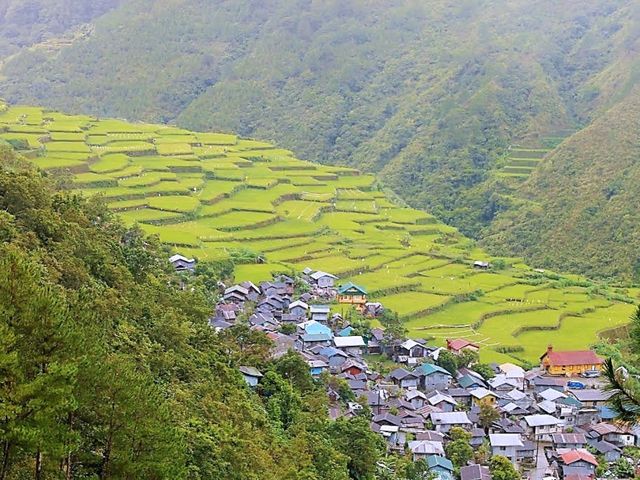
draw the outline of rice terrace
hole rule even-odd
[[[272,273],[309,268],[328,272],[366,287],[370,299],[378,300],[404,318],[411,337],[429,339],[439,345],[452,336],[469,339],[483,346],[482,353],[484,361],[536,360],[550,342],[559,349],[580,349],[596,342],[600,333],[626,323],[640,297],[640,290],[595,284],[585,278],[534,269],[516,258],[492,258],[453,228],[430,215],[401,205],[375,177],[350,168],[325,166],[296,159],[292,152],[262,142],[219,133],[196,133],[172,127],[67,115],[32,107],[2,107],[0,118],[1,137],[44,170],[69,176],[70,187],[86,195],[100,194],[127,224],[137,224],[149,234],[155,234],[177,252],[205,261],[243,256],[235,268],[236,281],[271,279]],[[492,269],[474,268],[474,261],[490,262]]]

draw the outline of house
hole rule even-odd
[[[368,353],[373,354],[379,354],[383,353],[384,335],[384,330],[381,328],[372,328],[371,331],[371,336],[368,340],[367,347]]]
[[[298,327],[302,329],[306,334],[322,334],[326,335],[330,338],[332,338],[333,334],[330,328],[323,324],[315,320],[309,320],[311,321],[304,322],[299,324]]]
[[[437,480],[454,480],[454,468],[452,462],[448,459],[442,456],[436,455],[431,455],[426,457],[426,461],[429,471],[435,473]]]
[[[452,427],[459,427],[467,429],[471,428],[472,423],[469,419],[466,412],[431,412],[430,417],[435,429],[438,432],[445,433],[449,432]]]
[[[418,461],[424,459],[430,455],[434,455],[445,456],[445,454],[442,442],[426,440],[413,440],[415,441],[410,441],[408,446],[412,453],[413,461]]]
[[[462,339],[452,339],[454,340],[447,339],[446,342],[447,349],[451,352],[455,354],[460,354],[464,351],[478,352],[480,348],[478,345],[466,340]]]
[[[597,389],[587,389],[577,390],[571,389],[568,391],[571,396],[577,400],[584,406],[592,406],[590,407],[605,406],[609,400],[614,394],[614,392]]]
[[[458,408],[458,403],[455,399],[450,396],[445,394],[438,391],[435,391],[426,397],[428,404],[439,409],[443,412],[450,412],[454,411],[457,406]]]
[[[300,338],[302,345],[302,350],[309,350],[316,346],[329,346],[331,342],[331,336],[324,333],[312,333],[310,334],[303,334]]]
[[[537,414],[533,415],[524,416],[524,422],[527,428],[527,430],[534,439],[538,441],[551,441],[552,435],[561,431],[561,421],[550,415],[546,414]]]
[[[192,258],[188,258],[183,256],[179,254],[175,254],[169,258],[169,261],[173,266],[176,272],[191,272],[195,271],[196,264],[196,260]]]
[[[310,305],[310,312],[311,320],[322,323],[327,323],[329,318],[330,308],[328,305]]]
[[[414,389],[408,391],[405,395],[405,400],[411,404],[414,409],[419,409],[424,406],[427,399],[426,395],[418,390]]]
[[[336,348],[343,350],[347,354],[355,356],[359,356],[362,354],[362,350],[365,345],[365,343],[362,336],[347,336],[345,337],[334,337],[333,341]]]
[[[545,376],[537,376],[532,379],[529,383],[530,387],[532,387],[535,392],[538,393],[550,388],[561,392],[564,391],[567,381],[561,378]]]
[[[298,300],[289,304],[288,309],[289,307],[289,313],[297,317],[301,317],[302,318],[306,317],[309,307],[306,303],[300,300]]]
[[[560,456],[561,467],[564,477],[574,474],[585,474],[595,476],[595,470],[598,465],[596,458],[589,452],[583,449],[577,449],[564,452]]]
[[[471,395],[473,404],[477,405],[484,404],[495,405],[497,397],[493,392],[482,387],[473,389],[469,392]]]
[[[551,435],[554,448],[558,449],[562,448],[567,449],[579,449],[584,448],[586,442],[586,438],[584,434],[580,433],[559,433]]]
[[[338,290],[338,303],[357,305],[363,308],[367,301],[367,293],[365,289],[351,282],[345,284],[340,286]]]
[[[323,288],[332,288],[334,285],[338,277],[328,273],[321,271],[317,271],[309,276],[315,282],[318,287]]]
[[[329,367],[334,368],[342,366],[345,362],[349,356],[344,352],[334,347],[325,347],[319,350],[319,354],[324,357],[327,358]]]
[[[352,359],[349,359],[343,363],[340,367],[341,372],[354,376],[362,374],[366,372],[366,368],[363,364]]]
[[[260,380],[263,376],[255,367],[245,366],[239,366],[239,370],[243,376],[244,379],[249,386],[253,388],[257,386]]]
[[[424,363],[415,369],[413,373],[419,377],[420,388],[426,391],[437,390],[445,390],[450,387],[452,380],[452,375],[446,370],[440,366],[428,363]]]
[[[509,458],[512,463],[516,464],[518,459],[518,450],[524,446],[521,436],[517,434],[495,433],[497,434],[490,434],[489,439],[492,452],[493,455],[501,455]]]
[[[601,370],[604,361],[591,350],[577,351],[554,351],[552,345],[549,345],[546,352],[540,358],[542,367],[548,374],[555,375],[574,376],[582,374],[586,371]]]
[[[620,426],[604,422],[603,422],[587,427],[587,434],[590,439],[601,441],[605,441],[620,447],[633,446],[635,443],[635,435],[626,429]]]
[[[418,363],[419,359],[423,358],[426,354],[426,348],[420,343],[414,340],[409,339],[394,348],[394,360],[398,363],[405,363],[411,365]]]
[[[351,335],[354,331],[353,327],[352,327],[349,325],[339,331],[336,335],[342,337],[344,337],[351,336]]]
[[[383,314],[384,310],[382,303],[378,302],[366,302],[364,308],[364,315],[371,318],[376,318]]]
[[[473,267],[477,269],[486,270],[490,268],[490,263],[483,261],[478,260],[473,262]]]
[[[621,448],[613,444],[606,441],[596,441],[598,442],[589,443],[591,447],[608,462],[614,462],[621,458],[622,452]]]
[[[419,380],[417,376],[414,373],[402,368],[399,368],[392,371],[389,376],[393,383],[397,385],[401,388],[408,389],[417,389]]]
[[[479,465],[472,465],[470,466],[464,466],[460,468],[460,480],[493,480],[491,475],[488,467]]]
[[[306,361],[310,368],[310,374],[313,376],[320,376],[323,372],[327,371],[329,367],[328,363],[323,360],[317,359]]]

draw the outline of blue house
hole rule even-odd
[[[339,367],[347,360],[348,356],[345,352],[341,350],[334,347],[325,347],[320,350],[319,353],[322,356],[327,358],[328,360],[329,367]]]
[[[328,365],[325,361],[321,360],[310,360],[307,362],[310,368],[310,374],[315,377],[320,375],[325,371],[328,369]]]
[[[351,336],[354,329],[350,326],[348,326],[344,328],[337,333],[337,336],[344,337]]]
[[[444,457],[436,455],[430,455],[425,458],[430,472],[436,473],[437,479],[442,480],[454,480],[454,468],[452,462],[448,459]]]
[[[315,335],[320,334],[326,335],[332,338],[333,334],[331,330],[328,326],[322,324],[314,320],[311,320],[300,325],[303,329],[305,334]]]

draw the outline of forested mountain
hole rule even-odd
[[[0,4],[0,55],[5,56],[18,52],[22,48],[30,46],[55,39],[59,36],[66,34],[72,29],[80,25],[85,24],[102,15],[119,4],[122,0],[93,0],[89,2],[82,0],[3,0]]]
[[[509,248],[517,254],[538,259],[542,265],[587,272],[594,264],[603,275],[640,279],[640,208],[640,90],[636,90],[587,127],[563,143],[537,170],[523,187],[523,194],[527,200],[513,210],[500,214],[486,238],[487,243],[498,248]]]
[[[405,0],[398,2],[359,0],[352,1],[272,0],[263,3],[247,0],[128,0],[95,20],[95,31],[60,49],[35,48],[13,56],[1,70],[0,93],[13,102],[36,104],[72,111],[152,121],[172,122],[196,130],[216,129],[272,140],[314,161],[349,165],[375,172],[413,206],[425,208],[478,239],[499,213],[520,206],[520,182],[496,175],[507,148],[513,144],[537,146],[547,137],[565,136],[585,126],[627,96],[638,80],[640,39],[640,5],[632,0],[597,2],[585,0],[439,1]],[[542,262],[540,245],[526,249],[531,263]],[[521,250],[516,244],[534,241],[535,237],[519,237],[515,245],[499,242],[501,246]],[[607,275],[612,269],[591,265],[588,273]],[[586,271],[559,251],[553,256]],[[630,277],[630,269],[622,266],[619,271]]]
[[[181,279],[174,275],[164,251],[154,239],[122,226],[97,200],[85,201],[76,195],[57,191],[52,182],[27,162],[17,159],[9,148],[0,149],[0,381],[0,478],[4,480],[27,478],[172,479],[328,479],[371,478],[382,448],[365,417],[328,422],[325,384],[312,380],[307,364],[296,354],[288,354],[275,361],[269,359],[270,342],[264,334],[240,325],[216,335],[206,322],[212,307],[201,279],[216,283],[212,271]],[[257,393],[247,387],[237,367],[244,364],[258,367],[265,373]]]

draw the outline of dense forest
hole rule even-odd
[[[313,381],[306,363],[295,353],[271,360],[268,337],[240,325],[217,335],[207,324],[211,282],[215,285],[214,270],[179,279],[169,268],[166,253],[154,239],[120,225],[98,200],[86,201],[76,195],[58,191],[52,181],[5,148],[0,151],[0,438],[0,479],[50,479],[73,478],[112,479],[331,479],[412,479],[414,466],[399,457],[378,477],[376,464],[384,449],[378,436],[370,431],[366,408],[362,417],[329,422],[325,380]],[[258,391],[249,390],[236,367],[250,364],[265,373]]]
[[[566,248],[548,253],[549,245],[522,228],[512,229],[508,241],[492,234],[503,226],[502,214],[525,206],[530,195],[495,175],[510,144],[537,146],[547,137],[562,138],[593,122],[625,98],[638,81],[640,38],[640,5],[630,0],[616,0],[604,3],[579,0],[556,2],[549,0],[497,2],[487,1],[355,1],[271,0],[267,2],[212,0],[167,1],[131,0],[112,8],[114,2],[100,2],[105,14],[95,17],[93,33],[59,49],[35,48],[20,51],[3,65],[0,93],[12,101],[137,120],[172,122],[192,129],[229,131],[271,140],[313,161],[349,165],[379,173],[385,182],[413,206],[426,209],[479,240],[488,233],[497,253],[525,253],[530,263],[548,264],[551,260],[591,275],[633,277],[635,260],[622,260],[618,268],[575,262]],[[591,245],[603,256],[609,251],[620,259],[625,252],[620,246],[629,237],[623,234],[620,243]],[[620,238],[613,221],[599,225],[603,235]],[[602,214],[601,205],[589,196],[579,201]],[[564,229],[557,215],[548,220],[549,232]],[[566,155],[558,155],[555,162],[570,161]],[[592,162],[607,161],[592,155]]]

